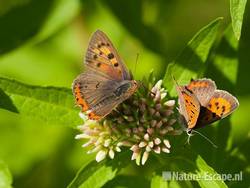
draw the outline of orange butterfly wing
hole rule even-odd
[[[211,111],[215,113],[216,113],[216,115],[222,118],[223,118],[231,114],[239,105],[239,103],[237,99],[229,93],[227,91],[221,90],[216,90],[214,94],[211,98],[207,106],[206,107]]]
[[[81,74],[74,80],[73,85],[73,92],[75,96],[77,104],[82,107],[82,112],[86,112],[87,111],[89,118],[94,120],[98,120],[105,116],[108,113],[115,107],[117,102],[113,93],[118,86],[119,86],[119,82],[113,81],[115,80],[110,80],[97,73],[89,71],[88,71]],[[106,104],[110,104],[108,109],[107,110]],[[100,110],[97,109],[102,109]]]
[[[180,114],[184,117],[185,123],[187,124],[187,128],[191,129],[194,128],[198,119],[200,111],[200,104],[198,100],[191,90],[190,90],[185,86],[177,86],[177,90],[179,98],[179,110]]]
[[[180,112],[184,117],[187,123],[187,127],[193,129],[199,128],[212,123],[229,115],[239,106],[239,102],[236,98],[226,91],[222,90],[217,90],[214,81],[205,78],[203,79],[192,80],[189,84],[185,86],[178,86],[179,101],[180,107]]]
[[[130,80],[131,78],[129,73],[126,67],[122,62],[122,61],[112,43],[108,38],[102,31],[98,30],[92,35],[90,42],[89,43],[89,44],[85,58],[85,63],[87,70],[95,71],[100,73],[109,78],[117,81],[126,80]]]
[[[82,111],[88,113],[89,119],[98,120],[102,118],[108,114],[120,103],[135,92],[138,86],[131,79],[130,74],[120,58],[117,53],[113,45],[106,35],[101,31],[98,30],[92,35],[85,58],[85,72],[80,75],[74,80],[72,88],[76,99],[77,104],[82,107]],[[121,96],[117,97],[114,92],[123,84],[127,83],[131,83],[131,87],[129,91]]]
[[[237,99],[229,93],[227,91],[221,90],[216,90],[213,95],[210,99],[209,102],[206,107],[203,108],[203,110],[201,110],[201,114],[198,120],[196,129],[197,128],[210,124],[231,114],[239,105],[239,103]]]

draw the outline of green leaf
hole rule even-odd
[[[173,154],[167,158],[167,157],[163,160],[161,160],[162,164],[160,168],[156,170],[159,177],[161,172],[163,176],[163,180],[169,181],[169,187],[193,187],[193,181],[196,181],[200,186],[205,188],[210,187],[219,187],[223,188],[228,186],[221,180],[217,179],[219,175],[212,167],[208,165],[202,157],[198,155],[190,148],[184,148],[176,150],[175,154]],[[161,183],[159,179],[157,180]]]
[[[216,177],[218,178],[219,176],[215,170],[209,166],[207,164],[201,157],[202,156],[198,156],[196,160],[196,164],[198,168],[197,174],[201,176],[202,177],[206,177],[206,175],[209,175],[208,179],[202,179],[198,180],[199,185],[203,188],[211,187],[216,188],[226,188],[227,186],[223,181],[218,179],[218,180],[212,179],[210,181],[210,177]]]
[[[86,166],[85,166],[78,172],[76,176],[67,188],[97,188],[101,187],[110,180],[112,180],[122,168],[126,167],[130,161],[129,159],[128,152],[124,152],[119,154],[112,160],[108,159],[98,163],[95,161],[93,161]]]
[[[242,25],[243,19],[245,8],[247,1],[248,0],[230,0],[230,10],[232,22],[233,29],[235,36],[239,41],[240,38]]]
[[[245,96],[243,97],[249,96],[250,91],[249,76],[249,72],[250,66],[249,61],[250,63],[250,57],[249,53],[250,45],[249,40],[250,42],[250,10],[250,2],[248,1],[246,6],[246,10],[247,10],[244,15],[242,30],[241,37],[239,43],[239,51],[238,55],[239,59],[239,66],[237,80],[237,86],[236,88],[238,95]]]
[[[7,52],[17,47],[18,47],[36,34],[42,26],[50,12],[52,7],[55,0],[48,0],[42,1],[30,0],[25,3],[22,3],[18,6],[14,6],[4,13],[5,14],[0,15],[0,42],[1,40],[0,47],[0,54]],[[32,22],[31,19],[29,19],[32,18]]]
[[[39,119],[46,123],[60,124],[72,127],[79,125],[81,121],[78,115],[79,110],[76,108],[74,108],[74,101],[72,93],[70,89],[53,87],[46,87],[32,86],[28,85],[12,80],[5,78],[0,78],[0,97],[1,95],[0,108],[2,108],[23,115]]]
[[[238,55],[238,59],[239,63],[237,75],[237,82],[235,87],[236,93],[240,103],[240,107],[235,113],[232,120],[234,126],[232,126],[234,132],[233,132],[238,141],[240,140],[243,141],[245,140],[243,139],[248,137],[249,127],[249,110],[250,100],[250,86],[249,82],[250,58],[249,52],[250,46],[250,31],[250,1],[248,1],[246,5],[246,10],[244,16],[241,34],[241,37],[239,41]]]
[[[79,11],[79,1],[75,0],[70,1],[64,0],[46,0],[42,1],[30,0],[17,0],[20,2],[15,2],[14,0],[10,0],[8,3],[4,3],[0,10],[0,49],[0,54],[8,52],[20,46],[35,36],[37,36],[33,42],[41,41],[57,31],[71,21]],[[67,12],[67,14],[64,13]]]
[[[195,78],[199,75],[202,75],[205,69],[205,63],[211,48],[216,38],[220,24],[222,18],[218,18],[209,24],[200,30],[189,42],[181,54],[177,58],[174,62],[168,65],[166,73],[163,82],[166,87],[169,91],[171,95],[176,94],[173,82],[171,75],[173,75],[180,84],[189,82],[191,78]]]
[[[0,160],[0,188],[11,188],[12,186],[11,187],[12,181],[12,177],[10,172],[7,166],[4,162]]]
[[[118,174],[115,178],[105,184],[102,188],[120,188],[125,187],[123,188],[136,187],[141,187],[145,188],[149,187],[150,183],[150,181],[145,176],[139,175],[141,176],[135,175],[123,175],[125,170],[124,169],[123,173]]]
[[[165,180],[164,180],[162,176],[156,175],[151,179],[151,188],[168,188],[168,182]]]
[[[236,79],[237,81],[238,65],[239,65],[238,58],[238,42],[234,35],[231,24],[226,28],[224,32],[219,44],[218,45],[211,55],[209,59],[208,67],[206,73],[207,76],[215,80],[218,87],[224,87],[222,88],[231,92],[235,89]]]

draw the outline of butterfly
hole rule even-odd
[[[117,105],[121,103],[128,98],[137,91],[138,85],[137,81],[133,80],[132,76],[123,62],[119,56],[116,50],[111,42],[104,32],[97,30],[91,37],[85,57],[84,63],[85,71],[76,78],[73,82],[72,87],[73,93],[75,97],[77,105],[81,107],[82,111],[87,113],[89,119],[94,120],[100,120],[111,112]]]
[[[194,129],[201,128],[216,121],[226,117],[232,113],[239,105],[237,98],[232,95],[228,92],[223,90],[217,90],[215,82],[210,79],[202,78],[204,79],[200,79],[194,80],[192,79],[188,85],[180,86],[177,83],[176,87],[178,95],[179,111],[186,126],[186,131],[188,135],[191,135]]]

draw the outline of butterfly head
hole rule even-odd
[[[139,86],[139,82],[135,81],[137,80],[132,80],[130,81],[131,85],[131,86],[128,92],[130,93],[134,93],[138,88]]]
[[[138,85],[136,81],[134,80],[125,80],[120,83],[119,88],[118,86],[114,92],[115,96],[118,98],[123,98],[123,100],[127,99],[129,97],[134,93],[135,93],[138,87]]]
[[[192,136],[193,135],[192,132],[193,132],[192,129],[188,128],[187,127],[186,132],[188,136]]]
[[[186,132],[188,137],[187,136],[186,144],[189,144],[190,146],[190,140],[191,136],[193,136],[193,134],[191,133],[193,133],[192,129],[188,128],[186,128]]]

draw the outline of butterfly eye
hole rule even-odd
[[[191,135],[192,131],[192,129],[187,129],[187,134],[190,135]]]

